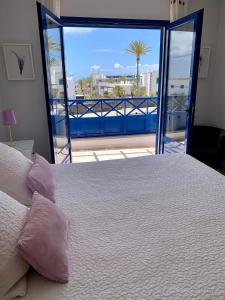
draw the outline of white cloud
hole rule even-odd
[[[135,69],[136,68],[136,64],[134,65],[127,65],[126,68],[129,69]]]
[[[80,35],[90,33],[96,30],[96,28],[92,28],[80,27],[64,27],[64,32],[65,34]]]
[[[114,74],[116,71],[116,74],[135,74],[136,72],[136,64],[132,65],[122,65],[118,62],[113,65],[113,68],[103,68],[99,65],[94,65],[90,67],[92,71],[93,70],[98,70],[102,72],[110,72]],[[140,63],[140,72],[151,72],[157,70],[159,70],[159,64],[147,64],[141,65]]]
[[[114,66],[115,69],[121,69],[125,67],[119,63],[115,63]]]
[[[171,51],[171,55],[175,57],[186,56],[191,55],[193,43],[193,32],[187,32],[179,31],[175,31],[173,35],[171,37],[171,46],[172,44]]]
[[[101,68],[101,66],[99,65],[94,65],[90,67],[92,70],[97,70]]]
[[[115,49],[105,48],[99,48],[101,49],[96,49],[95,52],[106,53],[114,53],[121,54],[124,52]]]
[[[150,71],[159,70],[159,64],[145,64],[141,66],[142,69]]]
[[[143,64],[145,65],[139,64],[140,70],[143,71],[151,71],[158,70],[159,68],[159,64]],[[125,68],[129,70],[133,70],[136,69],[136,64],[134,65],[126,65]]]

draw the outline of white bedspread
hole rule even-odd
[[[186,155],[171,155],[167,156],[158,156],[62,166],[53,166],[57,183],[57,203],[64,211],[70,220],[70,232],[69,236],[70,252],[70,283],[62,285],[49,282],[34,272],[30,276],[28,282],[28,293],[24,300],[62,300],[71,299],[80,300],[85,299],[89,300],[140,299],[157,300],[161,299],[178,300],[185,299],[220,300],[225,299],[225,177],[190,157]]]

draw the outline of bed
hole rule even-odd
[[[56,197],[57,203],[63,210],[70,220],[69,241],[70,279],[69,283],[64,285],[57,284],[46,280],[33,271],[28,276],[28,292],[24,300],[61,300],[72,299],[76,300],[137,299],[218,299],[225,299],[225,177],[189,156],[177,155],[153,156],[103,162],[53,166],[54,173],[57,185]]]

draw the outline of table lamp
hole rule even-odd
[[[15,142],[13,141],[12,134],[11,126],[16,124],[16,120],[15,113],[13,110],[9,109],[2,111],[2,121],[3,125],[8,126],[9,132],[10,141],[9,145],[11,146],[15,146]]]

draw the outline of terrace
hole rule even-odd
[[[146,156],[155,154],[155,134],[137,134],[139,135],[114,136],[98,137],[82,138],[72,139],[72,158],[74,163],[87,162],[108,160],[119,159],[125,159],[135,157]]]

